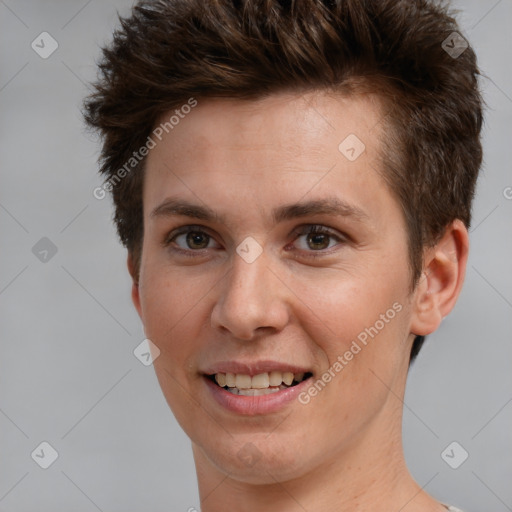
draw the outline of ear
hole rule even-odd
[[[411,320],[411,330],[413,334],[424,336],[432,333],[438,328],[443,318],[448,315],[453,308],[461,291],[464,280],[469,248],[469,235],[463,222],[457,218],[448,226],[443,236],[435,246],[426,250],[424,257],[423,274],[413,294],[413,314]]]
[[[132,253],[128,251],[127,264],[128,270],[132,278],[132,289],[131,294],[132,302],[142,320],[139,287],[139,281],[138,270],[136,267]]]

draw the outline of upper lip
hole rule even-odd
[[[244,374],[252,377],[259,374],[273,371],[290,372],[295,374],[300,373],[307,373],[312,371],[309,369],[304,367],[283,362],[268,360],[261,360],[257,361],[248,362],[234,361],[227,361],[219,362],[208,367],[201,372],[207,375],[211,375],[219,373],[225,373]]]

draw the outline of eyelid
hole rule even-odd
[[[327,226],[323,224],[305,224],[295,228],[294,233],[302,235],[311,233],[315,233],[328,234],[334,237],[341,238],[344,236],[336,230]]]

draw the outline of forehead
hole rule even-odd
[[[225,99],[219,98],[199,99],[196,106],[187,114],[180,116],[179,124],[173,125],[171,130],[163,135],[166,140],[173,139],[175,149],[179,147],[180,152],[189,150],[191,156],[200,157],[206,150],[220,154],[224,148],[232,153],[237,151],[256,155],[275,150],[281,153],[286,152],[288,158],[302,159],[310,154],[312,161],[316,156],[314,151],[337,150],[340,143],[351,134],[357,134],[371,153],[378,142],[379,128],[383,108],[377,96],[368,94],[345,96],[324,91],[314,91],[305,93],[282,92],[255,100]],[[164,125],[170,116],[166,112],[157,124]]]
[[[203,202],[216,209],[226,205],[226,198],[236,199],[239,203],[263,205],[295,202],[305,195],[310,199],[316,199],[337,189],[361,203],[372,202],[378,209],[379,197],[386,194],[386,187],[378,172],[382,113],[381,104],[376,96],[364,95],[347,97],[323,92],[275,94],[259,100],[198,99],[195,107],[178,119],[176,115],[172,127],[163,131],[161,139],[147,157],[144,197],[145,216],[170,193],[183,195],[190,199]],[[162,116],[158,123],[163,127],[175,110]]]

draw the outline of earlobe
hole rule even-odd
[[[442,320],[453,308],[461,291],[464,280],[469,248],[469,236],[465,226],[458,218],[447,227],[443,236],[435,246],[426,250],[424,256],[424,263],[423,274],[414,293],[413,306],[414,310],[411,322],[411,332],[417,335],[428,335],[435,331],[439,326]]]
[[[132,254],[129,251],[127,259],[127,264],[128,270],[132,279],[132,285],[131,296],[133,304],[139,315],[142,319],[141,313],[141,309],[139,289],[139,285],[138,274],[134,261]]]

